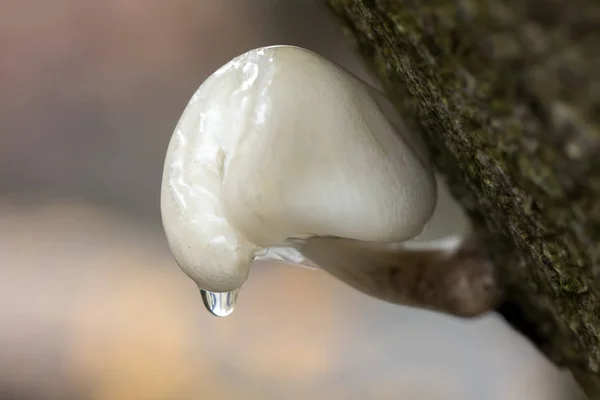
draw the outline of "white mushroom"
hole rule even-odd
[[[163,223],[170,247],[180,267],[201,289],[206,306],[216,315],[228,315],[233,309],[239,289],[247,278],[251,262],[256,259],[279,259],[322,268],[361,291],[387,301],[430,308],[459,315],[476,315],[491,308],[494,283],[489,267],[482,256],[472,251],[417,249],[397,244],[417,237],[434,213],[437,195],[434,170],[419,140],[396,126],[380,94],[339,66],[308,50],[290,46],[273,46],[250,51],[227,63],[206,80],[192,97],[175,130],[167,152],[162,184],[161,205]],[[428,287],[412,288],[420,283]],[[456,301],[470,304],[457,306]]]

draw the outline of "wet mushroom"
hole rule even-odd
[[[226,64],[207,79],[194,94],[180,119],[167,150],[162,184],[161,207],[164,228],[171,249],[179,266],[200,288],[205,305],[214,315],[225,316],[232,312],[240,289],[254,260],[273,259],[322,268],[356,289],[385,301],[431,309],[459,316],[476,316],[492,308],[497,295],[493,271],[482,254],[459,240],[448,247],[448,242],[425,241],[419,246],[409,246],[434,214],[437,196],[435,173],[420,140],[395,124],[381,94],[339,66],[310,51],[292,46],[272,46],[249,51]]]

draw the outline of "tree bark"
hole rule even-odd
[[[409,126],[423,134],[439,170],[447,175],[453,192],[470,214],[486,244],[506,289],[508,318],[523,317],[526,334],[558,365],[569,367],[591,399],[600,399],[600,2],[592,0],[325,0],[355,40],[360,52],[378,75]]]

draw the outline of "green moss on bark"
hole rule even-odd
[[[410,127],[423,133],[439,168],[448,175],[454,193],[470,213],[485,239],[510,296],[536,325],[546,344],[544,349],[554,361],[570,368],[592,398],[600,397],[600,2],[592,0],[329,0],[329,5],[355,40],[360,51],[379,76]]]

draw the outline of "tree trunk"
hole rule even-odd
[[[600,1],[590,0],[326,0],[355,40],[361,53],[381,79],[390,96],[410,127],[423,133],[439,170],[447,174],[453,192],[470,214],[486,243],[506,287],[508,319],[522,316],[531,328],[525,332],[555,363],[569,367],[592,399],[600,399]]]

